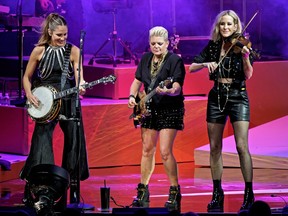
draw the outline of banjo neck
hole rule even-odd
[[[109,82],[115,82],[116,78],[114,75],[111,75],[107,77],[104,77],[100,79],[81,85],[84,89],[90,88],[98,84],[103,83],[105,84]],[[53,99],[56,100],[66,96],[74,93],[78,91],[79,90],[77,86],[74,87],[61,91],[62,92],[58,92],[53,95]]]

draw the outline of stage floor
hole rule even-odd
[[[95,211],[86,211],[87,214],[101,214],[100,203],[100,189],[103,185],[105,180],[108,187],[110,187],[111,197],[113,197],[116,203],[111,200],[110,205],[111,211],[107,214],[111,213],[113,208],[119,208],[119,206],[129,206],[136,194],[136,187],[139,182],[140,176],[140,166],[121,166],[121,167],[90,169],[91,176],[88,180],[81,182],[80,189],[81,196],[83,203],[91,205],[95,207]],[[182,213],[191,211],[203,214],[206,213],[206,207],[211,198],[212,184],[210,177],[210,169],[206,167],[198,167],[191,163],[178,163],[179,171],[179,180],[181,185],[182,195]],[[288,196],[288,174],[286,170],[276,169],[254,169],[254,190],[256,200],[261,200],[267,202],[273,210],[281,209],[285,204],[283,199],[287,200]],[[241,172],[239,168],[224,168],[223,177],[223,188],[225,192],[225,216],[229,213],[236,214],[242,202],[243,196],[243,182]],[[168,189],[169,185],[162,165],[157,165],[149,185],[151,195],[151,202],[150,207],[162,207],[167,199]],[[0,206],[9,206],[13,207],[21,205],[21,200],[23,195],[24,181],[17,179],[0,183],[1,196],[0,201]],[[276,197],[270,197],[273,193]]]

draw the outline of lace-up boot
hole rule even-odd
[[[180,185],[176,186],[170,186],[169,192],[169,196],[167,202],[166,200],[165,206],[168,210],[169,211],[176,211],[181,212],[181,200],[182,196],[181,194]]]
[[[149,197],[150,193],[149,192],[148,185],[145,185],[141,183],[139,183],[137,189],[137,196],[133,201],[132,203],[132,207],[149,207]]]
[[[246,190],[245,188],[244,199],[243,203],[240,209],[241,210],[245,210],[249,209],[252,204],[253,204],[255,200],[253,190],[249,188],[247,188]]]
[[[213,194],[211,202],[208,204],[207,209],[208,212],[223,212],[224,208],[224,193],[222,189],[223,188],[215,188],[213,192]]]

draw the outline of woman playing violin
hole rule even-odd
[[[214,81],[214,86],[209,92],[206,117],[208,133],[210,144],[210,164],[213,183],[213,193],[211,202],[207,206],[208,213],[218,211],[223,213],[224,205],[224,192],[221,185],[222,174],[223,170],[222,151],[222,141],[224,129],[228,116],[233,127],[237,151],[239,156],[241,170],[245,183],[244,201],[240,209],[248,209],[254,201],[254,195],[252,186],[253,172],[252,161],[248,146],[248,134],[250,115],[249,99],[247,94],[245,81],[251,78],[253,73],[253,57],[248,47],[244,45],[239,52],[233,52],[234,43],[231,43],[231,39],[236,34],[242,34],[242,28],[239,16],[233,10],[227,10],[218,14],[212,27],[211,35],[211,39],[199,55],[195,57],[189,68],[190,72],[197,71],[205,67],[208,68],[210,80]],[[232,46],[227,49],[227,42]]]

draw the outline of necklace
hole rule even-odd
[[[166,52],[162,54],[160,58],[159,57],[157,61],[155,61],[156,58],[154,54],[151,62],[151,77],[156,77],[163,62],[167,53],[169,52],[167,50]]]
[[[221,107],[221,102],[220,87],[220,83],[218,79],[217,82],[217,94],[218,104],[218,108],[220,112],[224,112],[225,109],[228,101],[229,99],[229,93],[231,85],[231,83],[229,83],[229,79],[231,68],[231,57],[225,57],[225,60],[223,65],[222,61],[219,66],[219,75],[220,79],[226,79],[227,83],[222,83],[221,88],[222,86],[222,92],[224,88],[226,91],[226,96],[224,104],[222,108]],[[224,64],[227,62],[226,59],[227,58],[229,58],[228,63],[228,68],[226,68]],[[227,76],[226,78],[225,72],[226,71]]]

